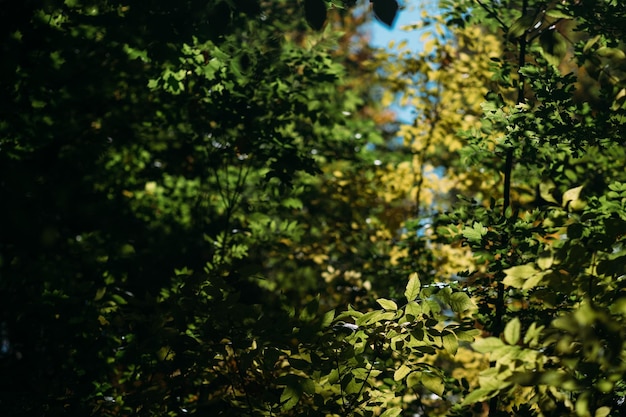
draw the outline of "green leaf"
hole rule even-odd
[[[362,386],[363,382],[356,379],[354,375],[348,374],[342,378],[341,385],[343,389],[346,394],[355,394],[361,391]],[[354,373],[357,370],[353,370]]]
[[[421,288],[421,284],[417,273],[412,273],[409,278],[409,281],[406,287],[404,294],[408,302],[416,300],[419,294]]]
[[[576,413],[580,416],[586,417],[590,416],[589,403],[590,392],[583,392],[578,398],[576,402],[575,407]]]
[[[105,287],[100,287],[96,292],[96,294],[94,298],[94,301],[98,301],[101,299],[102,299],[106,292],[107,288]]]
[[[567,43],[563,36],[558,31],[553,29],[554,30],[548,30],[541,34],[539,40],[544,57],[551,65],[557,66],[561,63],[567,52]]]
[[[329,326],[333,322],[335,314],[335,310],[331,310],[327,312],[326,312],[322,318],[320,325],[323,329]]]
[[[488,338],[480,339],[476,340],[472,346],[477,352],[484,353],[489,353],[506,346],[503,341],[498,338],[494,337],[486,337]]]
[[[360,317],[355,320],[355,324],[358,326],[368,325],[374,323],[382,321],[391,320],[395,317],[396,312],[376,310],[367,313]]]
[[[424,387],[438,396],[442,397],[445,388],[444,384],[442,380],[439,376],[428,373],[424,373],[422,376],[421,382]]]
[[[313,380],[306,378],[301,381],[301,387],[303,392],[307,394],[314,394],[315,392],[315,384]]]
[[[124,298],[117,294],[113,294],[112,296],[111,294],[111,299],[117,304],[122,305],[126,305],[127,303],[127,302]]]
[[[545,270],[547,271],[542,271],[535,274],[529,277],[524,283],[522,287],[523,290],[529,290],[534,288],[538,286],[542,283],[544,277],[552,272],[551,270]]]
[[[467,227],[463,229],[462,234],[466,238],[471,242],[475,242],[477,243],[481,241],[483,236],[487,234],[488,228],[484,226],[478,222],[474,222],[472,227]]]
[[[514,40],[519,38],[523,36],[529,28],[531,28],[534,22],[534,16],[530,15],[525,15],[517,19],[510,27],[507,33],[507,38],[510,40]]]
[[[583,48],[583,52],[586,53],[601,39],[601,35],[599,34],[590,39],[586,42],[584,47]]]
[[[415,301],[410,301],[405,307],[405,315],[410,315],[415,318],[416,318],[422,313],[422,309],[420,305]]]
[[[542,326],[538,326],[533,322],[525,333],[523,341],[526,344],[532,345],[538,343],[541,333],[545,327],[546,326],[540,325]]]
[[[330,384],[334,384],[338,382],[339,380],[339,373],[337,369],[332,369],[330,373],[328,375],[328,383]]]
[[[481,334],[481,331],[478,329],[469,329],[471,330],[457,331],[456,334],[458,340],[463,341],[470,342],[474,342],[475,338]]]
[[[410,369],[407,365],[403,364],[399,368],[395,370],[393,378],[395,382],[403,379],[411,372],[411,367]]]
[[[454,312],[462,313],[468,310],[474,309],[476,306],[467,294],[463,292],[454,292],[450,297],[450,306]]]
[[[383,308],[383,309],[391,311],[395,311],[398,309],[397,304],[393,301],[388,299],[382,298],[380,298],[375,301]]]
[[[283,410],[289,410],[296,406],[299,401],[302,394],[302,391],[299,385],[287,385],[284,389],[281,395],[280,400]]]
[[[399,407],[396,407],[388,409],[381,414],[380,417],[396,417],[401,414],[402,410],[403,409]]]
[[[570,19],[573,17],[572,16],[559,9],[548,9],[545,14],[550,17],[557,19]]]
[[[504,338],[507,343],[511,345],[515,345],[519,342],[521,331],[521,321],[516,317],[509,321],[506,326],[504,330]]]
[[[408,376],[404,382],[405,383],[407,387],[409,387],[413,389],[420,388],[418,387],[422,384],[421,383],[422,374],[418,372],[413,372],[408,375]]]
[[[604,47],[600,47],[596,52],[597,55],[606,58],[613,59],[618,61],[622,61],[626,59],[626,54],[623,50],[616,48]]]
[[[481,388],[473,391],[466,396],[460,405],[464,406],[484,401],[492,397],[498,392],[490,389]]]
[[[303,208],[303,204],[301,200],[297,198],[291,197],[289,197],[282,201],[282,205],[287,208],[297,209],[301,209]]]
[[[520,289],[524,287],[527,280],[532,276],[539,272],[532,263],[516,266],[504,270],[506,275],[502,282],[506,285],[516,288]]]
[[[457,337],[454,333],[447,331],[449,332],[445,332],[442,336],[442,343],[445,350],[453,356],[456,354],[458,349],[459,345]]]

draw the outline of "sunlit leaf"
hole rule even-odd
[[[469,296],[463,292],[454,292],[450,297],[450,306],[453,311],[461,313],[475,308],[476,306]]]
[[[396,382],[403,379],[411,372],[411,368],[404,364],[399,367],[399,368],[395,370],[393,378]]]
[[[548,9],[545,14],[550,17],[557,19],[571,19],[572,17],[571,15],[567,13],[563,10],[562,9],[552,8],[553,9]]]
[[[455,333],[459,341],[472,342],[476,340],[474,339],[482,333],[479,329],[469,329],[471,330],[458,331]]]
[[[557,200],[556,200],[552,194],[556,188],[554,182],[550,180],[546,181],[541,182],[539,187],[540,193],[541,198],[548,202],[558,204]]]
[[[478,222],[474,222],[473,226],[464,228],[462,232],[463,236],[470,241],[475,242],[480,242],[483,236],[487,234],[488,230],[485,226]]]
[[[539,272],[535,267],[534,264],[526,264],[512,267],[504,270],[506,275],[502,282],[506,285],[511,286],[515,288],[523,288],[527,280],[534,275]]]
[[[409,281],[406,287],[404,294],[408,302],[413,301],[418,297],[420,291],[421,285],[419,278],[417,273],[412,273],[409,278]]]
[[[367,325],[379,322],[393,319],[397,314],[393,311],[385,311],[376,310],[369,312],[360,317],[356,319],[355,323],[359,326]]]
[[[535,323],[531,323],[531,324],[525,333],[523,341],[525,345],[526,344],[532,345],[538,343],[540,335],[543,330],[545,326],[541,325],[539,326]]]
[[[489,353],[506,346],[503,341],[498,338],[494,337],[487,337],[489,338],[478,339],[474,342],[473,347],[477,351],[483,353]]]
[[[422,312],[422,309],[420,305],[415,301],[410,301],[405,307],[405,315],[409,315],[413,317],[414,318],[416,318],[420,316]]]
[[[454,356],[457,352],[458,351],[459,343],[457,337],[454,333],[449,332],[445,332],[442,336],[442,343],[445,350],[449,353]]]
[[[506,325],[503,334],[506,342],[511,345],[516,345],[519,341],[521,333],[521,321],[516,317],[509,321]]]
[[[583,188],[583,186],[582,185],[577,187],[569,189],[563,193],[562,204],[563,207],[567,207],[570,203],[577,201],[580,197],[581,192]]]
[[[543,255],[545,256],[540,256],[537,260],[537,266],[542,270],[546,270],[550,268],[553,265],[554,261],[554,257],[549,253],[547,253]]]
[[[423,373],[421,380],[422,385],[427,389],[437,395],[441,397],[443,394],[445,388],[444,384],[442,380],[439,376],[428,373]]]
[[[402,408],[400,407],[393,407],[395,408],[390,408],[384,411],[380,416],[381,417],[396,417],[400,415],[402,411]]]
[[[484,401],[492,397],[497,394],[497,391],[481,388],[472,391],[464,398],[461,404],[463,406],[472,404]]]
[[[393,301],[388,299],[382,298],[380,298],[375,301],[383,308],[383,309],[391,311],[395,311],[398,309],[397,304]]]

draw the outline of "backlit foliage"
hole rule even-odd
[[[422,48],[415,52],[400,40],[379,51],[368,44],[367,24],[372,18],[392,27],[402,5],[395,1],[216,1],[134,2],[65,0],[38,4],[12,2],[1,16],[0,215],[0,365],[4,376],[0,391],[0,415],[181,416],[185,415],[250,416],[619,416],[625,413],[626,314],[624,237],[626,233],[624,7],[615,1],[441,1],[437,8],[414,1],[426,11],[419,22],[404,28],[408,36],[421,36]],[[414,120],[399,120],[393,105],[412,108]]]

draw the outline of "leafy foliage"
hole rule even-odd
[[[626,120],[623,7],[612,1],[539,2],[534,0],[440,2],[441,16],[424,12],[420,23],[404,28],[412,37],[420,30],[424,49],[412,52],[400,41],[381,51],[370,48],[363,27],[371,16],[392,27],[401,7],[395,0],[363,2],[374,13],[360,13],[355,1],[224,1],[133,4],[76,0],[15,4],[2,17],[0,144],[0,294],[0,366],[3,372],[0,406],[3,415],[311,415],[394,416],[405,415],[617,416],[624,414],[626,329],[625,263],[626,197],[624,126]],[[415,119],[407,124],[387,109],[394,103],[413,107]]]
[[[587,86],[580,84],[585,69],[575,67],[574,58],[590,49],[599,28],[612,23],[595,19],[592,26],[578,3],[540,8],[531,1],[510,2],[507,11],[480,2],[474,18],[467,20],[456,5],[451,11],[451,20],[457,22],[483,22],[486,28],[495,28],[506,37],[511,55],[494,59],[493,79],[497,81],[487,96],[481,128],[468,132],[469,145],[464,152],[467,161],[503,174],[503,194],[471,199],[439,219],[450,226],[438,226],[443,230],[460,230],[452,236],[471,247],[478,265],[464,275],[479,307],[479,319],[490,336],[474,343],[475,350],[489,354],[491,366],[480,373],[479,388],[466,395],[461,407],[488,400],[491,415],[501,412],[529,415],[619,415],[621,406],[619,382],[623,377],[622,371],[606,373],[609,367],[600,363],[623,350],[623,339],[619,331],[611,331],[615,338],[611,343],[593,329],[606,327],[601,322],[621,323],[623,319],[614,314],[623,271],[607,276],[597,267],[621,256],[623,238],[608,231],[622,228],[621,214],[615,213],[609,200],[623,179],[623,171],[611,168],[623,163],[623,138],[614,134],[624,123],[620,89],[597,78]],[[597,108],[593,100],[594,94],[601,94],[608,105]],[[596,226],[598,219],[610,217],[613,226]],[[604,173],[601,179],[593,174],[599,166]],[[613,8],[609,1],[599,7]],[[604,353],[587,355],[584,350]]]

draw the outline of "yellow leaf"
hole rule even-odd
[[[611,410],[609,407],[605,406],[598,408],[595,413],[594,417],[606,417],[610,415]]]
[[[564,192],[563,197],[562,206],[566,208],[569,203],[575,202],[579,199],[583,186],[579,186],[568,190]]]
[[[436,42],[434,39],[430,39],[424,44],[423,49],[425,53],[429,54],[433,52],[435,50]]]
[[[101,326],[105,326],[110,324],[109,322],[104,316],[100,315],[98,318],[98,320]]]
[[[543,270],[545,270],[549,269],[552,265],[554,261],[554,257],[550,255],[551,256],[544,256],[540,257],[537,261],[537,265]]]

